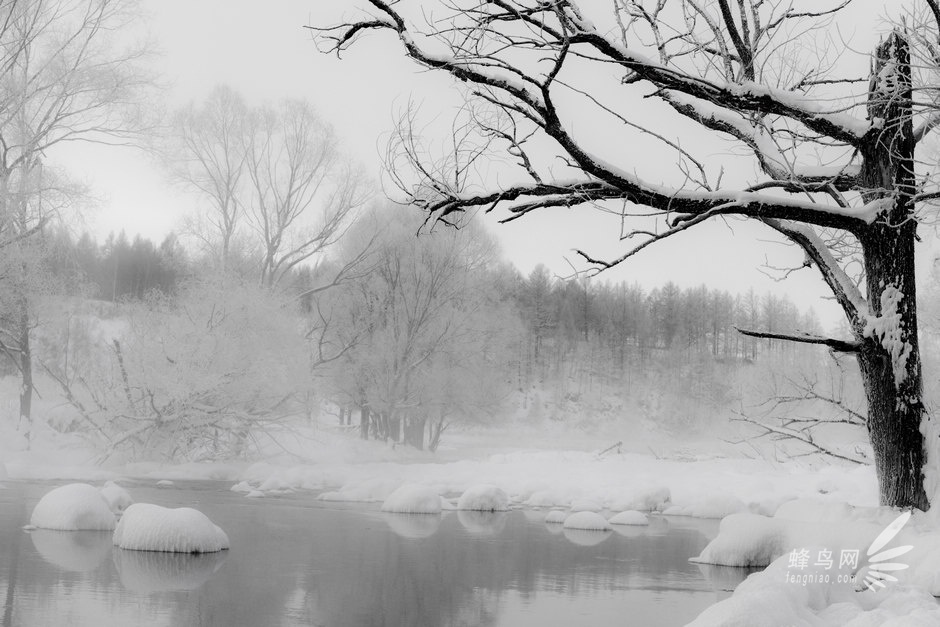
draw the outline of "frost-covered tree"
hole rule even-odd
[[[383,439],[401,440],[423,448],[426,430],[431,447],[435,447],[448,422],[457,415],[471,415],[499,405],[508,376],[506,349],[513,343],[514,313],[495,302],[495,292],[485,280],[498,258],[493,242],[477,229],[460,230],[442,229],[415,238],[420,216],[385,207],[366,216],[351,233],[350,247],[353,252],[361,249],[360,241],[373,241],[368,260],[369,272],[350,282],[324,300],[333,302],[331,319],[345,323],[356,338],[347,352],[332,364],[331,385],[342,404],[358,405],[364,419],[361,425],[363,438],[371,433]]]
[[[33,391],[30,335],[36,319],[30,300],[43,280],[37,273],[42,246],[29,242],[47,223],[69,195],[75,196],[76,188],[68,189],[46,161],[54,158],[57,145],[76,141],[123,142],[135,137],[144,126],[141,94],[150,82],[140,64],[148,49],[117,35],[135,16],[134,3],[111,0],[21,0],[0,3],[0,255],[9,253],[3,261],[5,314],[2,325],[2,350],[15,355],[22,378],[19,415],[29,423]]]
[[[44,364],[46,373],[53,378],[76,416],[74,428],[85,434],[102,452],[102,457],[118,456],[133,459],[198,460],[236,457],[250,454],[257,437],[271,427],[300,414],[303,394],[310,386],[310,354],[299,333],[301,318],[294,302],[254,285],[214,278],[190,281],[171,297],[154,291],[146,302],[124,304],[110,321],[96,315],[76,315],[68,320],[68,337],[58,359]],[[75,348],[83,342],[89,346],[85,351]]]
[[[938,125],[936,87],[916,84],[938,65],[937,42],[940,8],[935,0],[909,3],[929,16],[890,31],[863,64],[837,66],[835,46],[826,47],[826,27],[850,1],[819,4],[760,0],[613,0],[492,0],[455,3],[442,0],[359,0],[360,13],[335,25],[315,28],[320,45],[342,53],[367,33],[393,37],[410,59],[462,86],[468,101],[450,152],[435,157],[422,148],[408,124],[399,129],[394,179],[432,221],[453,223],[463,213],[477,208],[506,210],[508,220],[527,218],[547,207],[593,205],[618,216],[627,250],[610,259],[582,251],[583,260],[598,270],[622,263],[646,247],[719,218],[745,218],[763,224],[796,245],[826,282],[845,314],[852,335],[849,339],[790,333],[759,333],[763,337],[822,345],[857,357],[867,396],[867,420],[883,505],[928,508],[924,479],[928,445],[935,450],[936,432],[925,409],[917,325],[914,250],[923,202],[936,196],[935,167],[918,160],[917,147]],[[664,183],[642,175],[646,162],[660,165],[668,151],[678,158]],[[509,163],[496,178],[483,167]],[[722,158],[714,156],[716,141],[730,147]]]

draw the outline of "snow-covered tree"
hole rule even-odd
[[[0,255],[4,255],[4,300],[7,314],[3,316],[2,350],[16,357],[21,375],[20,416],[29,423],[33,391],[30,335],[36,318],[30,301],[44,279],[37,274],[43,247],[30,241],[77,192],[76,188],[69,189],[48,163],[58,145],[75,141],[120,142],[135,138],[144,125],[142,92],[150,82],[140,63],[147,52],[147,47],[123,40],[116,34],[135,17],[134,3],[111,0],[25,0],[0,3],[0,166]]]
[[[914,251],[923,202],[935,196],[937,168],[918,160],[917,149],[938,125],[936,84],[913,84],[938,66],[937,44],[940,8],[935,0],[908,3],[926,9],[927,19],[889,32],[862,66],[838,67],[826,46],[825,27],[849,2],[817,4],[759,0],[617,0],[607,3],[572,0],[492,0],[455,3],[442,0],[360,0],[361,13],[336,25],[315,28],[319,43],[330,51],[342,52],[368,33],[395,37],[406,55],[431,71],[450,76],[468,98],[459,139],[448,154],[429,158],[407,125],[400,129],[394,181],[433,221],[453,223],[464,212],[479,208],[507,211],[506,221],[530,217],[548,207],[593,205],[616,215],[624,230],[610,229],[629,245],[610,259],[585,250],[579,253],[589,265],[601,270],[622,263],[646,247],[720,217],[754,220],[796,245],[819,272],[845,314],[852,336],[847,339],[808,334],[753,332],[761,337],[816,344],[857,356],[867,396],[867,419],[883,505],[928,508],[924,479],[928,435],[936,432],[924,407],[920,351],[918,343]],[[668,151],[677,156],[672,175],[662,183],[643,176],[640,161]],[[723,157],[715,157],[716,141],[731,146]],[[631,154],[631,145],[650,146],[653,141],[660,147]],[[487,167],[508,163],[498,178]]]

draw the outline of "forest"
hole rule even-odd
[[[682,288],[670,281],[648,290],[638,285],[553,275],[541,264],[525,276],[505,259],[492,237],[481,228],[437,230],[416,236],[421,217],[410,208],[375,204],[356,215],[328,257],[287,271],[276,288],[262,285],[260,257],[231,251],[224,272],[209,253],[187,248],[173,235],[158,243],[113,233],[100,243],[86,233],[75,238],[62,226],[46,229],[34,239],[35,274],[42,277],[30,329],[35,384],[41,396],[62,399],[47,428],[86,435],[103,455],[198,460],[251,456],[261,434],[297,420],[317,420],[355,430],[358,436],[435,450],[450,426],[497,425],[502,421],[561,421],[585,428],[609,421],[645,419],[649,428],[680,436],[699,433],[733,416],[745,397],[759,403],[752,371],[825,368],[825,354],[790,343],[742,335],[737,328],[777,331],[820,330],[816,314],[772,293],[728,293],[703,286]],[[22,377],[16,346],[5,343],[5,373]],[[16,308],[10,306],[2,324],[14,327]]]

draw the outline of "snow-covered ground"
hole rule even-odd
[[[880,552],[907,545],[914,548],[892,559],[910,567],[886,573],[899,579],[873,591],[863,585],[870,566],[866,550],[900,512],[877,507],[876,479],[871,467],[829,464],[819,460],[751,459],[717,444],[708,448],[662,443],[653,446],[628,443],[602,453],[611,443],[608,435],[575,434],[561,438],[555,433],[468,432],[449,435],[448,448],[435,454],[354,439],[353,435],[323,428],[278,446],[280,453],[267,461],[168,465],[147,462],[97,467],[92,456],[70,442],[67,455],[55,451],[63,442],[47,442],[28,451],[12,446],[0,450],[0,478],[5,470],[11,479],[30,478],[104,481],[128,476],[158,480],[211,479],[230,481],[232,489],[253,497],[285,491],[313,490],[323,499],[387,503],[402,498],[401,487],[429,502],[439,494],[444,508],[456,508],[466,490],[506,495],[509,507],[541,511],[564,510],[557,517],[563,521],[572,509],[592,513],[595,528],[625,510],[637,523],[644,513],[724,518],[719,536],[701,555],[688,557],[709,563],[768,566],[765,571],[752,575],[732,596],[701,615],[695,625],[940,625],[940,607],[932,596],[940,592],[940,515],[916,514]],[[798,568],[793,556],[805,549],[814,561],[821,555],[838,556],[849,549],[861,551],[851,583],[822,582],[821,576],[849,575],[848,566],[824,572],[817,566]]]

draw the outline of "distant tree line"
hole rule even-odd
[[[60,279],[58,283],[66,292],[79,293],[92,298],[116,302],[129,299],[138,300],[155,291],[169,295],[175,293],[182,279],[192,274],[191,263],[175,235],[169,234],[159,245],[137,234],[131,241],[123,230],[116,236],[112,231],[102,243],[97,242],[89,233],[84,233],[76,239],[65,229],[57,228],[44,231],[41,238],[46,249],[46,262],[52,275]]]
[[[530,364],[542,366],[562,358],[580,344],[593,343],[608,353],[608,360],[622,370],[632,356],[647,360],[654,350],[681,350],[692,353],[707,354],[717,359],[753,360],[763,351],[794,351],[792,343],[748,337],[737,332],[738,328],[776,332],[801,332],[812,333],[820,331],[820,322],[812,310],[802,311],[788,298],[770,294],[760,295],[752,288],[742,294],[710,289],[704,285],[682,289],[672,281],[648,291],[636,284],[596,282],[585,279],[565,279],[554,277],[540,264],[526,277],[517,276],[510,279],[516,286],[510,289],[527,330],[527,360]]]

